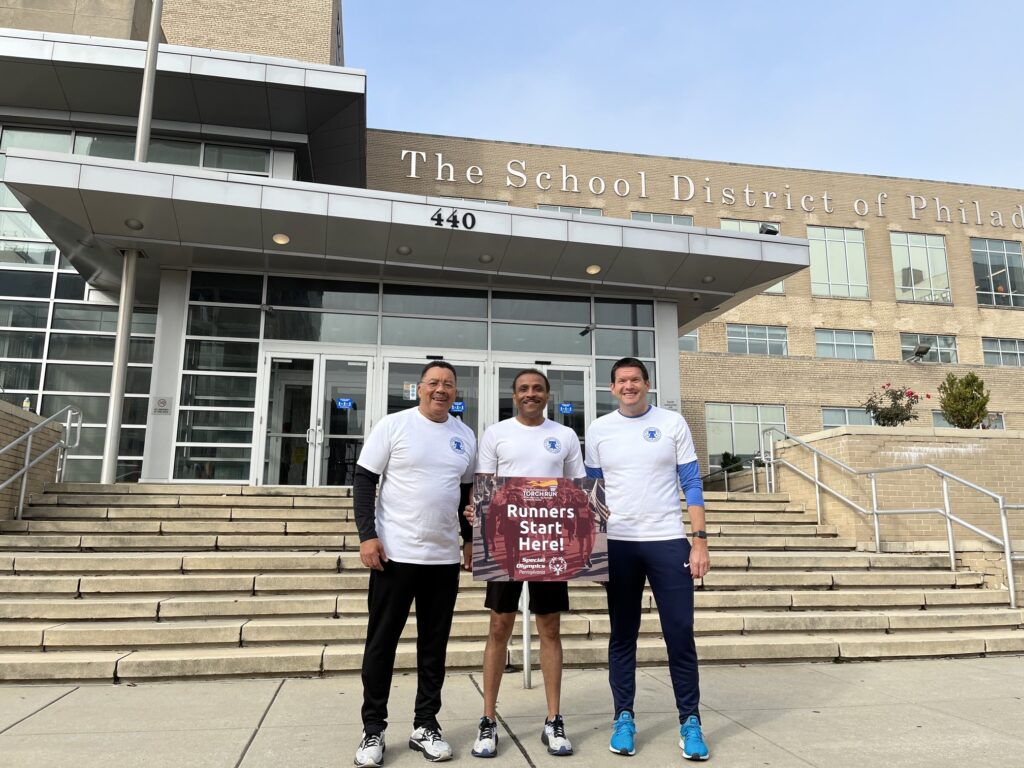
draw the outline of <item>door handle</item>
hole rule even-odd
[[[322,426],[316,426],[317,444],[322,446],[324,442],[324,432]]]
[[[311,436],[310,432],[311,433],[315,433],[315,428],[310,427],[306,431],[306,440],[308,444],[314,444],[315,440],[315,436]]]

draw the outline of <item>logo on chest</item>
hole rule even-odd
[[[560,453],[561,449],[561,442],[556,438],[550,437],[544,439],[543,443],[544,447],[549,453],[556,454]]]
[[[451,450],[457,454],[462,455],[466,455],[466,441],[460,437],[452,437],[449,443]]]
[[[662,433],[657,427],[644,427],[642,434],[644,440],[651,443],[656,442],[661,439]]]

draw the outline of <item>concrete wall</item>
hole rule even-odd
[[[151,0],[0,0],[0,27],[49,32],[65,33],[123,39],[146,40],[152,5]]]
[[[0,400],[0,449],[43,420],[43,418],[33,413],[24,411],[12,404]],[[57,461],[57,450],[30,471],[26,495],[41,492],[45,483],[53,482],[55,476]],[[0,456],[0,483],[4,482],[24,466],[24,445],[20,445],[10,451]],[[14,517],[19,495],[21,481],[19,480],[0,492],[0,520],[8,520]],[[37,456],[60,439],[61,431],[59,427],[48,426],[33,438],[32,458]]]

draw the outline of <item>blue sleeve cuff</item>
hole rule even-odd
[[[695,460],[691,462],[677,466],[677,470],[680,484],[685,496],[687,506],[704,506],[703,488],[699,470],[698,462]]]
[[[587,466],[585,468],[587,478],[599,479],[603,479],[604,477],[602,468],[595,468]]]

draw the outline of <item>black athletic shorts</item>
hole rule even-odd
[[[567,582],[529,582],[529,605],[532,613],[542,615],[569,611],[569,604]],[[514,581],[492,581],[487,584],[485,607],[499,613],[517,613],[522,590],[522,582]]]

